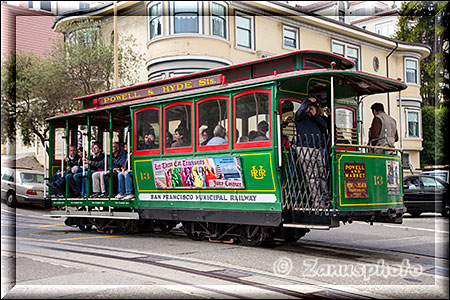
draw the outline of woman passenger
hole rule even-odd
[[[175,130],[174,137],[175,141],[176,142],[172,143],[172,147],[183,147],[190,146],[190,144],[188,141],[186,133],[184,129],[185,128],[179,127]]]

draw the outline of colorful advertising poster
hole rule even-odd
[[[163,160],[156,160],[152,162],[156,187],[162,189],[193,188],[199,188],[204,189],[209,188],[232,189],[243,189],[244,187],[239,157],[222,157],[218,158],[203,158],[185,159]]]
[[[388,160],[386,161],[387,181],[387,185],[388,195],[400,195],[400,166],[398,161],[392,161]]]
[[[368,189],[367,185],[366,176],[365,163],[344,163],[345,185],[345,198],[368,198]]]

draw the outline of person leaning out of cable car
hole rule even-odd
[[[303,102],[297,111],[294,118],[297,134],[297,153],[299,156],[304,174],[308,180],[308,184],[315,206],[319,206],[319,193],[325,190],[326,183],[325,168],[323,164],[322,150],[325,138],[322,134],[327,131],[327,122],[318,113],[319,103],[315,97],[310,97]]]
[[[127,159],[128,155],[128,147],[126,143],[124,146],[125,155],[125,159],[126,159],[119,171],[117,177],[118,175],[118,194],[114,197],[117,199],[131,200],[134,199],[134,190],[133,183],[132,174],[131,170],[128,170],[128,163]]]

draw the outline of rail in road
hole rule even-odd
[[[273,257],[272,270],[258,266],[264,264],[255,260],[253,268],[242,264],[221,262],[213,260],[199,259],[187,252],[176,255],[161,254],[146,250],[128,249],[119,248],[112,242],[116,239],[147,239],[151,250],[152,238],[161,234],[157,233],[126,236],[114,235],[92,232],[81,232],[76,228],[63,227],[61,220],[50,220],[42,217],[17,214],[2,209],[2,257],[22,258],[76,270],[72,276],[48,278],[16,282],[16,287],[8,294],[6,298],[22,294],[20,286],[60,284],[62,285],[77,284],[76,278],[80,270],[89,274],[93,280],[91,284],[103,284],[93,279],[94,274],[109,274],[113,282],[121,282],[120,278],[124,279],[122,284],[138,284],[162,286],[167,290],[177,291],[189,297],[250,298],[261,296],[275,298],[356,298],[361,299],[382,297],[383,293],[370,292],[364,288],[364,283],[374,285],[402,283],[405,289],[420,285],[424,287],[432,286],[438,281],[448,282],[448,260],[398,251],[383,251],[379,249],[347,247],[312,241],[301,241],[290,245],[274,244],[264,247],[252,248],[235,245],[212,244],[207,242],[197,242],[199,249],[207,245],[218,248],[223,247],[235,253],[240,253],[244,256],[253,251],[256,257]],[[362,278],[361,287],[356,287],[348,282],[356,280],[350,276],[342,281],[333,283],[333,277],[321,276],[328,271],[340,272],[335,266],[353,265],[377,268],[381,275],[395,265],[397,270],[404,267],[405,277],[384,278],[375,273],[368,283]],[[179,229],[168,235],[171,243],[191,242]],[[29,229],[41,233],[38,237],[22,236],[16,232]],[[96,239],[111,240],[108,244],[89,244]],[[79,294],[81,299],[87,294]],[[7,228],[16,229],[8,232]]]

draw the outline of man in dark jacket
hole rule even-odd
[[[327,123],[317,112],[317,110],[319,103],[315,97],[310,97],[306,100],[305,100],[295,114],[295,121],[297,133],[297,150],[304,174],[304,178],[308,181],[308,185],[311,193],[312,204],[315,208],[319,208],[320,202],[319,200],[321,195],[326,191],[326,170],[323,164],[324,160],[323,160],[321,148],[324,146],[324,138],[322,134],[327,131]]]
[[[76,192],[81,194],[81,196],[87,196],[87,169],[90,165],[91,173],[92,174],[99,171],[104,171],[104,162],[105,156],[102,150],[100,143],[94,143],[92,147],[93,153],[89,159],[85,158],[83,159],[85,164],[86,170],[84,174],[80,173],[76,173],[73,177],[73,180],[69,182],[70,187]]]
[[[64,192],[64,186],[65,180],[71,180],[74,174],[81,170],[82,163],[81,158],[78,154],[75,146],[71,145],[69,148],[69,156],[64,159],[64,163],[66,163],[66,169],[64,174],[59,171],[52,176],[51,182],[46,184],[56,191],[58,196],[63,196]]]

